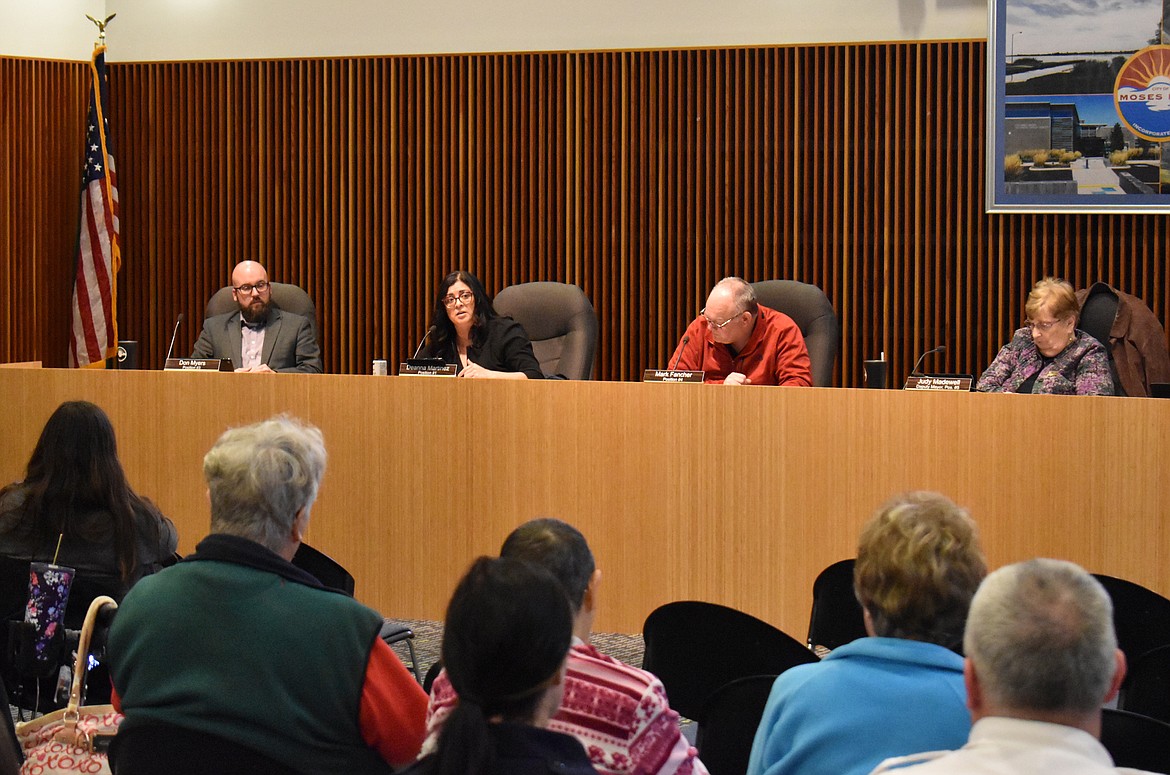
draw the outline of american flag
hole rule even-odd
[[[100,45],[94,49],[91,67],[92,77],[81,201],[78,253],[72,306],[73,310],[69,357],[71,366],[104,368],[106,358],[114,357],[118,345],[116,315],[116,275],[120,267],[118,199],[113,149],[108,138],[108,78],[104,55],[105,47]]]

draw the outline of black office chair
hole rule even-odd
[[[314,303],[306,291],[298,286],[286,283],[272,282],[270,286],[270,297],[272,306],[308,318],[315,341],[321,343],[320,332]],[[225,286],[214,293],[205,307],[204,319],[237,311],[239,306],[232,296],[232,286]]]
[[[342,566],[330,557],[306,543],[302,542],[292,560],[293,565],[311,574],[324,585],[353,597],[355,590],[355,581],[352,575]],[[416,679],[421,682],[413,640],[415,635],[410,628],[390,620],[385,619],[379,635],[389,646],[404,641],[410,656],[410,668]]]
[[[1160,647],[1170,645],[1170,600],[1147,588],[1134,582],[1102,574],[1093,574],[1110,595],[1113,606],[1113,619],[1119,647],[1124,653],[1129,664],[1137,663],[1142,656]],[[1128,675],[1122,686],[1122,695],[1128,692],[1132,682],[1132,675]]]
[[[818,286],[790,280],[768,280],[751,284],[760,304],[779,311],[791,317],[801,330],[809,353],[813,384],[817,387],[831,386],[835,364],[840,348],[840,325],[831,303],[824,292]]]
[[[643,627],[645,647],[643,668],[654,674],[662,681],[672,708],[685,717],[698,721],[705,702],[717,689],[738,678],[755,675],[778,674],[794,665],[819,661],[816,655],[796,640],[772,625],[746,613],[721,605],[697,601],[677,601],[660,606],[647,617]]]
[[[522,325],[532,344],[533,350],[545,376],[582,380],[591,378],[596,354],[598,337],[598,320],[591,302],[581,289],[575,285],[553,282],[530,282],[507,287],[501,290],[493,301],[493,306],[498,313],[512,318]]]
[[[1148,717],[1122,710],[1107,708],[1102,711],[1101,743],[1111,755],[1117,767],[1126,767],[1153,772],[1170,774],[1170,725]]]
[[[209,773],[253,773],[263,775],[302,775],[300,771],[287,764],[275,760],[243,744],[217,736],[158,721],[135,723],[131,728],[121,727],[110,744],[109,757],[112,772],[116,775],[205,775]]]
[[[747,770],[752,744],[774,682],[777,675],[760,675],[737,679],[717,689],[706,702],[700,716],[696,740],[699,756],[711,775],[742,775]]]
[[[1118,705],[1120,709],[1141,714],[1170,724],[1170,645],[1158,647],[1129,662],[1125,687],[1120,696]]]
[[[831,650],[867,635],[861,606],[855,595],[853,578],[855,559],[846,559],[831,564],[819,573],[813,584],[813,599],[807,643],[810,649],[818,647]]]
[[[1077,327],[1097,339],[1105,347],[1117,396],[1126,394],[1121,384],[1113,357],[1110,336],[1110,331],[1117,316],[1119,305],[1119,296],[1105,283],[1097,283],[1085,292]]]

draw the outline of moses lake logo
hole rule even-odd
[[[1114,98],[1117,111],[1121,119],[1134,134],[1145,140],[1163,142],[1170,140],[1170,45],[1156,45],[1139,50],[1126,61],[1119,71],[1114,88]]]

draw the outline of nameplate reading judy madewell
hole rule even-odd
[[[929,390],[970,391],[973,378],[969,376],[949,377],[927,376],[912,376],[907,379],[904,390]]]
[[[668,370],[646,369],[643,376],[643,382],[679,382],[702,383],[705,376],[705,371],[690,371]]]
[[[408,376],[449,377],[457,377],[456,364],[428,365],[421,365],[406,363],[400,363],[399,375]]]
[[[173,358],[165,360],[164,371],[198,371],[221,372],[233,372],[234,368],[230,359]]]

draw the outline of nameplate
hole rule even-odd
[[[904,390],[935,390],[964,391],[969,392],[974,378],[968,375],[956,376],[928,376],[909,376],[904,386]]]
[[[413,363],[408,361],[400,364],[399,371],[399,375],[406,376],[447,377],[453,377],[457,376],[457,368],[455,364],[447,364],[443,363],[435,364],[427,364]]]
[[[705,371],[690,371],[646,369],[643,376],[643,382],[660,382],[679,383],[683,382],[694,383],[703,383],[705,376]]]
[[[196,358],[171,358],[166,360],[163,371],[198,371],[221,372],[233,372],[234,368],[230,359]]]

